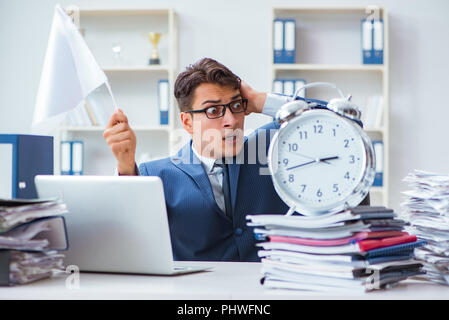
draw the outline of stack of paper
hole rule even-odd
[[[60,200],[15,200],[0,200],[0,285],[8,285],[21,284],[48,277],[58,270],[62,270],[64,255],[55,250],[64,250],[68,247],[65,222],[62,214],[67,212],[67,206]]]
[[[422,264],[413,259],[414,248],[424,245],[426,241],[418,241],[416,237],[404,231],[407,222],[398,218],[393,210],[382,207],[359,206],[355,208],[334,214],[329,214],[316,217],[271,215],[250,215],[248,225],[253,227],[257,240],[269,240],[256,244],[262,248],[257,252],[262,259],[262,282],[265,287],[310,290],[318,291],[345,290],[363,291],[384,288],[415,275],[422,274]]]
[[[449,285],[449,175],[442,175],[416,170],[404,179],[410,186],[410,190],[403,192],[406,197],[405,201],[401,205],[403,209],[402,213],[404,217],[410,221],[411,225],[410,230],[416,234],[418,238],[425,240],[428,244],[424,247],[420,248],[415,251],[416,258],[422,262],[426,271],[426,275],[419,278]]]

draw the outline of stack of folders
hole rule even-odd
[[[416,250],[415,255],[424,265],[423,269],[426,270],[426,274],[419,278],[439,283],[449,285],[449,175],[442,175],[416,170],[404,179],[410,186],[410,190],[403,192],[406,197],[405,201],[401,205],[403,209],[401,214],[410,221],[411,225],[409,229],[416,234],[418,238],[425,240],[429,244]]]
[[[318,291],[357,291],[362,292],[389,287],[409,277],[422,274],[422,264],[413,259],[414,248],[425,245],[425,241],[418,241],[416,237],[404,231],[406,221],[399,219],[393,210],[383,207],[358,206],[341,212],[314,217],[294,215],[290,216],[278,215],[251,215],[247,216],[249,226],[254,227],[256,239],[266,241],[256,244],[262,249],[257,252],[262,259],[262,272],[261,283],[267,288],[290,289]]]
[[[22,284],[49,277],[63,269],[63,261],[64,255],[57,251],[67,250],[68,244],[65,221],[62,215],[67,212],[67,206],[60,200],[0,200],[0,285],[4,286]]]

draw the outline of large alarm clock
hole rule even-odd
[[[276,120],[282,125],[271,141],[268,156],[268,163],[274,186],[281,199],[291,208],[287,214],[296,212],[308,216],[315,216],[334,213],[359,205],[367,195],[374,181],[375,169],[375,160],[372,142],[361,126],[359,109],[331,83],[310,83],[297,91],[316,86],[330,86],[338,90],[340,98],[332,99],[327,104],[298,100],[294,99],[281,107],[276,116]]]

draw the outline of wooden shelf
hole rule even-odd
[[[102,67],[103,71],[108,72],[159,72],[163,71],[164,72],[170,72],[171,68],[167,65],[150,65],[144,66],[146,65],[142,66],[108,66]]]
[[[368,133],[377,133],[384,134],[385,132],[385,128],[381,127],[379,128],[364,128],[364,131]]]
[[[75,132],[102,132],[106,129],[105,128],[104,126],[66,126],[62,127],[59,127],[60,131]],[[148,132],[155,131],[164,131],[169,132],[170,130],[171,129],[167,126],[133,126],[131,130],[143,132],[148,131]]]
[[[371,7],[374,8],[374,7],[378,8],[380,12],[385,11],[383,7],[375,5],[368,5],[366,6],[294,6],[290,7],[288,6],[284,6],[274,7],[273,10],[276,15],[289,14],[299,14],[297,13],[306,14],[359,14],[366,15],[366,9]]]
[[[372,187],[369,192],[372,193],[385,193],[386,191],[385,187]]]
[[[273,64],[273,70],[276,71],[359,71],[364,72],[362,71],[373,72],[384,72],[385,69],[383,65],[355,65],[345,64],[341,65],[333,64]]]
[[[123,9],[118,8],[110,9],[100,9],[90,8],[92,9],[85,8],[81,8],[79,13],[83,16],[109,16],[140,15],[168,15],[173,9],[167,9],[163,8],[159,9],[127,9],[129,8]]]

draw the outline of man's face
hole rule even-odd
[[[228,107],[223,117],[212,119],[208,118],[204,112],[200,113],[183,113],[181,119],[185,128],[192,136],[194,147],[204,156],[214,158],[231,157],[236,155],[241,151],[243,144],[243,130],[245,113],[232,113]],[[242,98],[239,90],[229,86],[221,86],[216,84],[204,83],[195,88],[192,106],[192,110],[200,110],[217,105],[226,104]]]

